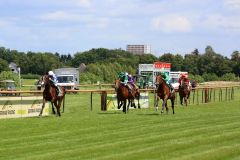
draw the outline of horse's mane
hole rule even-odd
[[[167,87],[167,83],[166,82],[161,75],[157,75],[162,79],[163,83],[159,84],[159,88],[161,85],[162,87],[164,83]]]

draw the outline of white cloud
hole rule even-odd
[[[109,23],[109,19],[104,17],[96,17],[96,15],[84,14],[73,13],[69,13],[64,11],[55,11],[57,12],[52,12],[41,15],[40,18],[41,19],[45,21],[49,21],[64,22],[66,23],[67,21],[74,22],[79,23],[77,24],[82,24],[88,27],[99,28],[103,28],[107,27]]]
[[[8,26],[9,23],[4,20],[0,20],[0,27],[4,27]]]
[[[240,20],[239,22],[240,17],[239,15],[229,16],[225,16],[217,14],[213,15],[208,16],[208,17],[204,22],[203,20],[203,25],[207,28],[214,29],[214,30],[218,29],[221,30],[223,29],[227,31],[232,31],[236,30],[234,31],[240,30]]]
[[[165,16],[161,16],[153,18],[151,24],[151,28],[165,32],[190,32],[192,28],[192,26],[190,22],[187,18],[183,16],[173,15],[167,15]]]
[[[228,8],[234,10],[238,10],[239,12],[240,8],[240,0],[224,0],[224,5]]]
[[[42,20],[46,20],[61,21],[74,21],[81,20],[81,16],[77,15],[78,14],[73,14],[62,11],[54,11],[56,12],[52,12],[41,15],[40,17]]]
[[[77,5],[82,6],[80,7],[85,7],[89,8],[91,5],[91,4],[90,0],[73,0],[73,2]]]

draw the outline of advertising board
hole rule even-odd
[[[5,118],[14,118],[27,117],[31,117],[38,116],[41,110],[42,106],[42,96],[32,96],[30,97],[0,97],[0,119]],[[47,116],[49,113],[49,103],[46,103],[46,105],[43,111],[43,116]]]

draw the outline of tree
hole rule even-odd
[[[15,81],[16,86],[17,85],[21,84],[19,82],[19,78],[17,74],[12,72],[13,71],[4,71],[0,73],[0,81],[5,80],[11,80]]]
[[[231,55],[231,60],[236,62],[240,62],[240,52],[238,51],[234,51]]]
[[[198,75],[199,73],[198,63],[200,58],[200,56],[198,52],[197,53],[196,55],[196,51],[195,51],[190,54],[186,54],[184,60],[183,70],[195,75]]]
[[[178,54],[174,55],[170,53],[165,53],[167,54],[164,54],[161,56],[159,58],[160,61],[165,62],[171,63],[172,69],[172,71],[181,71],[183,69],[183,65],[184,61],[183,63],[183,58],[182,56]]]
[[[4,60],[0,58],[0,72],[4,71],[8,71],[11,69],[9,69],[7,61]]]
[[[233,72],[236,76],[240,77],[240,52],[238,51],[234,51],[231,55],[231,60],[232,64]]]

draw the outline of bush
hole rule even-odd
[[[235,74],[231,73],[228,73],[224,74],[221,78],[221,80],[226,81],[233,81],[237,80],[237,77],[236,79]]]
[[[205,82],[206,81],[218,81],[219,79],[219,77],[214,73],[204,73],[202,76]]]
[[[20,76],[24,79],[40,79],[41,76],[40,75],[28,73],[29,74],[23,74]]]
[[[194,82],[200,83],[204,82],[204,79],[199,75],[195,75],[189,74],[189,78],[191,82],[196,81]]]

